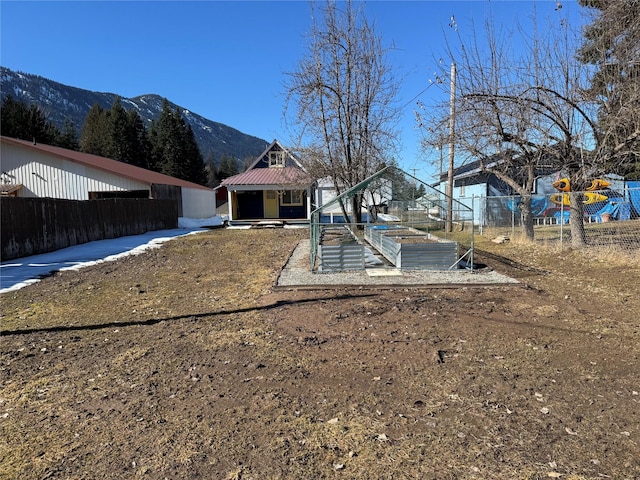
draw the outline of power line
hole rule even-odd
[[[401,111],[402,110],[414,101],[424,93],[432,86],[434,85],[434,83],[430,83],[427,87],[420,92],[405,104],[401,107]]]

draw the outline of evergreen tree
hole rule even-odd
[[[24,140],[28,139],[28,133],[27,106],[22,102],[17,102],[10,94],[4,98],[0,112],[1,116],[0,126],[1,134],[10,137],[24,139]]]
[[[122,107],[119,97],[116,97],[110,110],[104,110],[96,104],[92,108],[87,116],[82,132],[81,145],[82,151],[102,156],[145,168],[149,168],[150,149],[148,135],[140,116],[133,110],[128,112]]]
[[[80,140],[80,151],[106,157],[109,151],[107,133],[107,117],[105,111],[98,104],[94,104],[87,115],[82,130]]]
[[[128,117],[128,135],[132,150],[132,157],[130,163],[143,168],[150,168],[150,152],[151,148],[148,136],[148,133],[140,116],[136,111],[131,110],[127,113]]]
[[[192,129],[184,120],[178,110],[171,110],[168,101],[164,99],[161,113],[157,121],[152,124],[149,137],[151,145],[151,155],[154,169],[164,174],[203,185],[207,182],[203,159],[196,142]]]
[[[55,142],[58,132],[57,128],[52,123],[48,121],[43,113],[36,105],[32,104],[29,108],[28,113],[28,132],[29,136],[32,140],[51,145]]]
[[[211,187],[215,187],[220,184],[221,179],[218,176],[214,155],[212,151],[208,151],[206,156],[204,160],[205,165],[205,169],[207,176],[207,186]]]
[[[180,115],[181,125],[181,129],[183,130],[185,151],[184,163],[186,164],[185,173],[185,177],[179,177],[201,185],[207,185],[207,176],[204,161],[195,138],[195,135],[190,124],[186,123]],[[179,115],[179,114],[176,109],[176,114]]]
[[[120,102],[120,98],[116,96],[110,110],[106,112],[106,125],[107,130],[105,134],[106,149],[104,153],[106,157],[127,163],[133,163],[132,153],[133,147],[129,133],[129,120],[126,112]]]
[[[425,195],[426,189],[422,183],[415,180],[414,178],[404,175],[401,171],[394,168],[389,171],[389,178],[392,183],[393,200],[406,202],[409,201],[414,201]],[[394,161],[392,165],[396,166]]]
[[[579,0],[580,4],[591,9],[594,14],[593,23],[584,29],[584,42],[578,53],[578,58],[583,62],[594,66],[594,73],[591,79],[591,88],[584,93],[598,106],[598,134],[596,138],[599,152],[607,165],[607,169],[634,178],[640,174],[640,87],[640,51],[638,47],[640,40],[640,2],[634,1],[625,2],[613,1]]]
[[[162,110],[158,119],[152,123],[149,132],[149,138],[151,145],[151,151],[152,165],[154,170],[168,175],[174,175],[174,165],[179,150],[175,143],[177,136],[177,130],[173,116],[173,113],[169,106],[168,101],[164,98]]]
[[[75,125],[70,120],[66,120],[62,131],[58,135],[55,142],[56,145],[65,148],[73,150],[79,150],[79,142],[75,127]]]
[[[50,122],[39,108],[35,105],[28,106],[25,102],[15,100],[12,96],[8,95],[3,101],[0,115],[0,130],[2,135],[45,144],[54,145],[59,133],[58,129]]]
[[[239,169],[237,160],[233,157],[224,153],[221,157],[219,166],[217,172],[217,176],[221,181],[225,179],[235,175],[239,173]]]

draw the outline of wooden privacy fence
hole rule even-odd
[[[178,204],[172,200],[134,199],[109,199],[82,201],[46,198],[13,198],[1,197],[0,202],[0,214],[2,261],[48,252],[75,245],[97,240],[140,234],[150,231],[177,228],[178,224]]]

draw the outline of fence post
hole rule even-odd
[[[470,258],[471,272],[474,268],[474,264],[475,232],[475,195],[472,195],[471,210],[471,239],[470,254]]]
[[[515,238],[515,209],[511,207],[511,224],[512,228],[511,237],[512,239]],[[511,196],[510,198],[513,203],[515,204],[515,196]]]
[[[560,216],[559,220],[560,224],[560,250],[563,251],[563,242],[564,236],[563,232],[564,218],[564,201],[562,201],[560,207]],[[560,198],[564,199],[564,195]]]

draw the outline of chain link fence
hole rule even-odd
[[[640,188],[625,188],[621,191],[610,190],[533,195],[530,206],[533,223],[534,240],[558,244],[562,247],[576,246],[587,247],[612,247],[626,251],[640,252]],[[475,213],[474,223],[481,234],[486,233],[505,236],[514,238],[520,235],[524,235],[525,227],[523,219],[521,198],[517,196],[505,196],[503,197],[477,197],[470,199]],[[582,221],[573,226],[571,201],[583,201]]]

